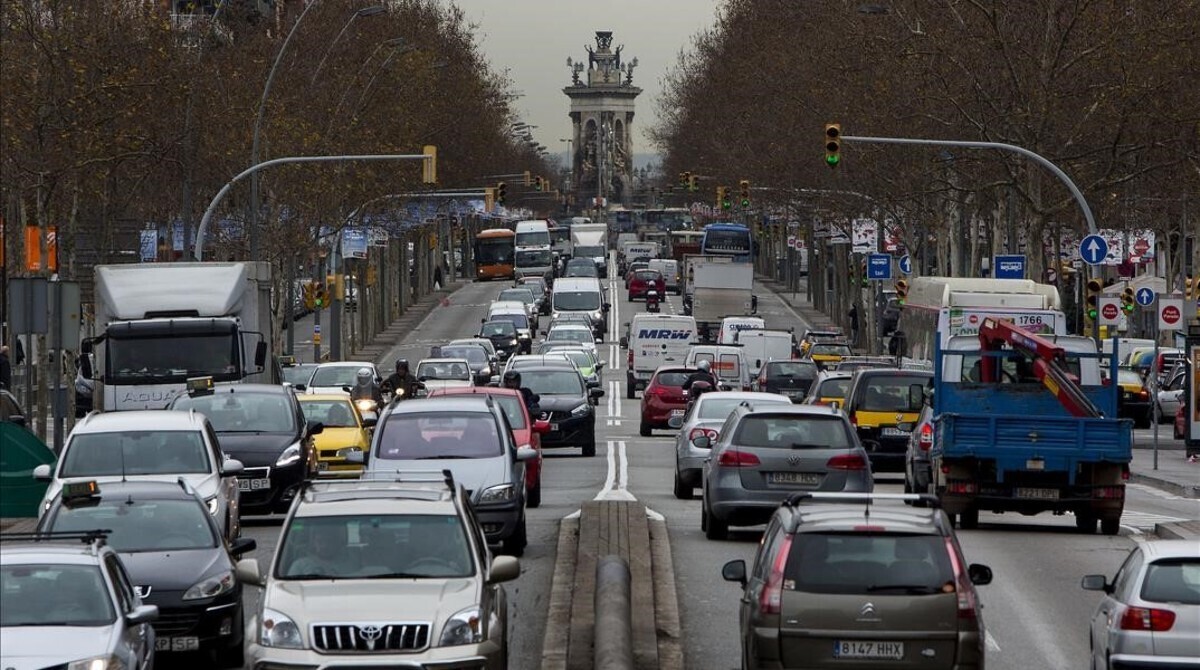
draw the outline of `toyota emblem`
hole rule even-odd
[[[360,639],[366,643],[368,650],[374,650],[376,643],[382,634],[382,629],[377,625],[371,625],[358,626],[359,635]]]

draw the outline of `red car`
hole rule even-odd
[[[655,270],[641,269],[633,272],[628,286],[628,300],[632,301],[638,298],[645,298],[648,291],[652,289],[657,291],[660,299],[665,299],[666,293],[666,287],[665,280],[660,272]]]
[[[525,475],[528,507],[534,508],[539,507],[541,496],[541,483],[542,455],[539,435],[550,431],[550,422],[543,420],[532,420],[519,391],[512,389],[493,387],[458,387],[451,388],[434,389],[429,393],[430,397],[453,395],[490,395],[499,403],[512,429],[514,441],[518,447],[529,446],[539,453],[537,458],[527,462]]]
[[[689,368],[675,367],[665,367],[657,369],[643,392],[641,403],[640,435],[646,437],[651,436],[651,431],[656,428],[664,429],[668,427],[668,421],[673,411],[686,409],[688,399],[682,387],[687,378],[694,370]]]

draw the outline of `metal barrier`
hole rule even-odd
[[[596,570],[594,608],[594,670],[632,670],[634,666],[631,615],[631,575],[627,561],[615,555],[607,555],[597,559]]]

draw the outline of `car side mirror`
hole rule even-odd
[[[682,427],[683,423],[683,416],[677,414],[669,417],[667,422],[669,427],[673,429],[678,429]]]
[[[356,464],[360,465],[365,463],[364,451],[360,450],[352,450],[350,451],[346,451],[343,455],[347,463]]]
[[[597,368],[603,368],[607,367],[607,361],[603,360],[598,360],[596,364]]]
[[[520,576],[520,565],[517,558],[510,556],[497,556],[493,559],[487,580],[489,584],[495,584],[514,580]]]
[[[235,577],[242,583],[261,587],[265,585],[265,580],[261,574],[257,559],[251,558],[238,560],[235,569]]]
[[[52,480],[52,469],[50,464],[40,464],[33,469],[32,477],[37,481],[48,482]]]
[[[711,438],[705,435],[701,435],[692,439],[691,442],[694,447],[702,449],[711,449],[712,445],[712,441]]]
[[[534,449],[530,447],[518,447],[516,451],[516,460],[520,462],[525,462],[535,460],[537,459],[538,452]]]
[[[1099,574],[1085,575],[1081,581],[1081,586],[1083,590],[1100,591],[1107,593],[1112,593],[1112,585],[1108,583],[1105,575]]]
[[[762,367],[762,360],[760,359],[756,359],[755,366],[755,367],[760,368]]]
[[[314,436],[319,434],[323,432],[324,428],[324,424],[321,422],[309,422],[307,425],[308,436]]]
[[[259,341],[256,345],[254,362],[256,367],[264,369],[267,356],[267,344],[263,341]]]
[[[352,391],[351,387],[347,385],[343,385],[341,388],[343,392],[349,393]]]
[[[619,338],[619,346],[622,348],[628,348],[628,338],[624,336],[623,336]]]
[[[378,417],[375,413],[371,412],[363,415],[361,420],[363,427],[368,428],[376,426],[378,422]]]
[[[24,415],[14,414],[15,415],[10,415],[9,420],[12,423],[23,428],[27,427],[26,426],[26,420]]]
[[[230,544],[230,554],[235,557],[239,557],[244,554],[255,550],[257,546],[256,539],[247,537],[239,537]]]
[[[292,385],[295,392],[303,392],[307,390],[307,385],[301,383]]]
[[[550,421],[539,419],[533,422],[532,429],[534,433],[543,434],[550,432]]]
[[[91,354],[94,350],[94,341],[88,337],[87,339],[83,339],[80,343],[80,350],[81,354]]]
[[[745,560],[737,559],[726,562],[722,569],[722,576],[725,581],[736,582],[745,587],[747,583]]]
[[[241,460],[227,458],[221,466],[220,473],[222,477],[236,476],[244,471],[244,465]]]
[[[611,310],[611,303],[604,303],[603,306],[603,311],[607,313]]]
[[[926,385],[919,383],[909,384],[908,395],[908,405],[909,411],[920,411],[924,404]]]
[[[992,570],[988,566],[980,564],[970,564],[968,567],[968,576],[973,585],[985,585],[990,584],[993,578]]]
[[[602,388],[595,387],[597,388],[588,388],[588,396],[592,398],[597,398],[602,397],[606,394]]]
[[[140,605],[124,616],[126,622],[132,625],[147,623],[157,620],[159,617],[159,608],[155,605]]]
[[[86,379],[94,379],[94,358],[90,351],[81,354],[79,361],[80,365],[79,370],[80,376]]]

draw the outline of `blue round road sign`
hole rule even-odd
[[[1144,287],[1135,292],[1135,299],[1138,305],[1145,307],[1151,306],[1155,300],[1155,292],[1148,288]]]
[[[1081,240],[1079,250],[1081,259],[1089,265],[1098,265],[1103,262],[1108,253],[1108,244],[1106,240],[1099,235],[1093,234],[1087,236]]]
[[[911,263],[911,257],[908,255],[904,255],[899,259],[898,264],[898,268],[902,273],[907,275],[911,273],[912,268]]]

